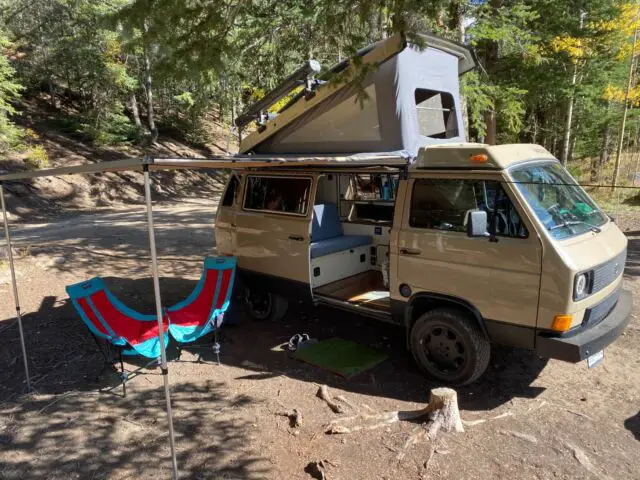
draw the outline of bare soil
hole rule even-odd
[[[635,216],[625,220],[630,242],[625,284],[636,293],[633,319],[625,334],[606,350],[604,364],[589,371],[585,365],[542,360],[531,352],[494,347],[490,367],[481,381],[457,391],[466,432],[442,435],[429,462],[432,444],[424,440],[409,448],[401,461],[397,457],[418,422],[401,422],[379,429],[339,436],[324,434],[327,423],[339,417],[315,395],[319,385],[327,384],[331,393],[343,396],[360,411],[415,410],[424,407],[430,390],[438,385],[422,378],[406,350],[402,330],[339,312],[293,305],[282,323],[254,323],[242,317],[238,325],[225,327],[220,365],[195,362],[195,351],[184,351],[181,360],[169,363],[179,468],[184,479],[309,479],[304,469],[311,461],[328,460],[327,479],[418,479],[422,478],[509,479],[593,478],[638,479],[640,470],[640,304],[640,224]],[[0,350],[0,479],[81,479],[170,478],[169,446],[161,374],[151,369],[129,382],[129,395],[124,399],[119,388],[108,394],[103,390],[117,384],[117,374],[110,369],[98,378],[104,361],[64,293],[64,286],[99,274],[125,303],[143,312],[153,313],[153,295],[143,207],[119,207],[103,212],[71,217],[50,224],[28,223],[14,227],[20,294],[32,376],[37,393],[26,394],[8,270],[0,265],[0,330],[4,344]],[[202,258],[214,250],[213,222],[216,202],[212,199],[157,205],[156,222],[164,305],[182,300],[191,291],[200,273]],[[320,339],[338,336],[387,351],[389,360],[348,380],[294,360],[282,348],[282,344],[299,331]],[[281,413],[296,408],[303,416],[302,426],[295,429]],[[209,351],[204,360],[214,360]]]
[[[50,162],[44,168],[76,166],[128,158],[141,158],[145,156],[160,158],[175,157],[200,158],[237,151],[237,143],[226,127],[214,121],[208,121],[210,142],[206,145],[194,145],[179,137],[176,131],[161,131],[159,141],[149,144],[148,140],[141,140],[138,144],[126,143],[109,146],[94,145],[87,139],[65,128],[62,123],[71,120],[76,112],[69,105],[55,109],[46,98],[23,101],[19,110],[24,113],[18,119],[23,127],[30,129],[36,138],[34,142],[46,150]],[[3,184],[10,219],[15,222],[47,222],[53,214],[57,217],[70,216],[89,211],[106,212],[128,205],[141,205],[144,201],[143,173],[128,171],[58,177],[37,178],[32,180],[7,182]],[[154,198],[161,200],[215,196],[225,183],[226,176],[218,171],[162,171],[154,173]],[[0,174],[31,170],[24,152],[0,159]]]

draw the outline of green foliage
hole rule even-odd
[[[18,99],[23,88],[21,85],[14,80],[15,75],[15,71],[10,64],[6,53],[11,49],[11,45],[0,29],[0,153],[5,153],[20,146],[25,133],[10,120],[10,116],[17,114],[12,102]]]
[[[29,150],[25,159],[26,165],[31,169],[36,169],[47,168],[49,165],[49,158],[47,152],[42,145],[36,145]]]
[[[219,0],[0,0],[0,27],[14,44],[10,48],[1,35],[3,55],[0,59],[0,150],[25,144],[23,132],[9,121],[22,85],[27,86],[26,96],[45,95],[59,111],[56,120],[63,130],[103,145],[141,140],[157,121],[164,131],[176,130],[190,141],[207,141],[207,125],[214,120],[226,127],[249,104],[312,56],[326,68],[352,55],[358,49],[385,36],[402,31],[411,39],[414,33],[428,31],[471,45],[477,54],[481,68],[464,76],[461,87],[466,100],[470,140],[485,140],[487,114],[492,112],[496,120],[498,142],[537,142],[559,154],[569,104],[573,105],[573,120],[570,126],[574,157],[599,155],[606,132],[614,137],[621,114],[619,94],[624,90],[631,42],[630,6],[619,0],[430,0],[257,0],[232,2]],[[635,132],[640,120],[634,111],[629,117],[628,130]],[[605,98],[604,91],[617,92],[613,101]]]

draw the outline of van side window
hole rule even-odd
[[[239,184],[238,176],[232,174],[223,198],[222,202],[222,206],[232,206],[234,202]]]
[[[308,200],[311,186],[311,178],[262,177],[256,176],[249,176],[247,179],[247,184],[244,202],[244,208],[251,210],[261,210],[294,214],[305,215],[307,211]]]
[[[494,233],[499,236],[505,236],[519,238],[526,238],[528,234],[525,226],[508,196],[499,182],[458,179],[420,179],[415,181],[412,196],[409,223],[411,227],[461,232],[465,232],[469,212],[480,209],[486,211],[488,215],[490,232]]]

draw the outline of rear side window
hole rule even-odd
[[[450,93],[424,89],[415,89],[415,101],[420,134],[427,137],[440,139],[453,138],[458,136],[457,116],[455,110],[455,102],[453,97]]]
[[[224,195],[222,203],[222,206],[232,206],[234,202],[239,184],[238,176],[232,175]]]
[[[267,177],[252,176],[247,177],[247,190],[244,201],[244,208],[250,210],[260,210],[292,214],[305,215],[307,212],[308,201],[311,185],[311,178],[303,178]]]
[[[411,227],[460,232],[466,232],[466,226],[469,213],[474,210],[483,210],[487,212],[489,227],[489,231],[496,235],[517,238],[526,238],[528,233],[526,228],[510,199],[500,183],[496,181],[490,181],[455,179],[418,179],[414,184],[409,222]]]

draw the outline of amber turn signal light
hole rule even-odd
[[[553,331],[560,332],[564,332],[568,331],[571,327],[573,318],[572,319],[572,315],[563,314],[565,315],[557,315],[555,316],[551,327]]]
[[[488,160],[488,156],[485,154],[476,154],[470,156],[469,159],[472,163],[486,163]]]

